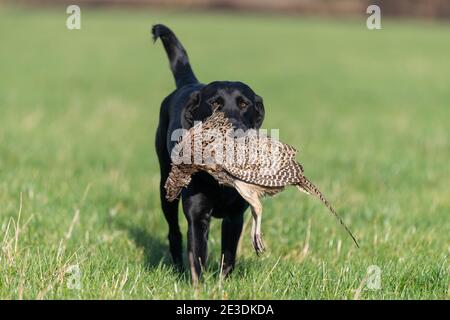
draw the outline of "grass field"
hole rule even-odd
[[[0,263],[0,298],[49,299],[138,299],[199,298],[226,299],[247,298],[292,299],[449,299],[450,128],[450,24],[384,20],[382,31],[367,31],[364,19],[338,20],[239,14],[158,12],[148,8],[137,11],[82,8],[82,30],[70,31],[65,28],[65,8],[41,9],[0,8]],[[243,234],[236,272],[227,280],[219,278],[220,244],[220,220],[212,220],[209,265],[198,291],[190,286],[188,274],[180,275],[171,269],[167,239],[167,226],[160,209],[158,192],[159,172],[153,145],[160,101],[175,87],[161,43],[152,46],[149,29],[157,21],[171,26],[187,48],[196,74],[204,82],[220,79],[245,81],[265,99],[266,115],[265,128],[280,128],[280,139],[297,147],[308,176],[322,189],[358,237],[362,247],[358,250],[321,203],[290,189],[265,203],[263,227],[268,251],[259,259],[252,250],[248,227]],[[374,279],[366,273],[372,264],[381,270],[381,289],[370,289],[365,285]],[[183,233],[187,228],[182,218]]]

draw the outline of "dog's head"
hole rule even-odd
[[[262,98],[254,93],[252,89],[243,83],[239,82],[216,81],[207,85],[200,90],[193,92],[188,99],[182,113],[182,127],[188,129],[193,126],[195,121],[202,121],[213,113],[214,109],[224,112],[225,116],[229,118],[235,129],[240,129],[244,130],[261,128],[264,117],[264,108]]]

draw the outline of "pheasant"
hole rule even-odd
[[[295,160],[297,152],[294,148],[275,139],[258,133],[254,129],[240,136],[233,135],[233,126],[221,111],[216,111],[204,121],[198,123],[184,133],[172,150],[172,164],[171,171],[165,183],[166,197],[170,202],[178,197],[182,189],[190,183],[192,175],[200,171],[206,171],[220,184],[234,188],[250,205],[253,218],[251,236],[253,247],[258,255],[266,249],[261,233],[262,211],[261,197],[273,196],[284,190],[286,186],[292,185],[302,192],[315,196],[334,214],[358,247],[358,242],[349,229],[322,193],[304,174],[303,166]]]

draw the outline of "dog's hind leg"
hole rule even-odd
[[[175,265],[179,270],[183,270],[182,245],[182,235],[179,226],[178,215],[178,211],[179,199],[175,199],[174,201],[170,202],[166,199],[166,191],[164,186],[167,176],[161,173],[160,192],[160,198],[162,210],[166,219],[168,223],[169,228],[168,237],[170,249],[172,260]]]
[[[161,207],[169,227],[168,238],[172,260],[176,267],[181,271],[183,267],[182,248],[182,235],[180,231],[178,217],[178,211],[179,199],[176,199],[170,202],[166,199],[166,193],[165,184],[170,172],[170,160],[165,142],[165,133],[167,130],[166,121],[162,121],[157,129],[155,145],[160,167],[160,197]]]

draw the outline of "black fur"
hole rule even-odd
[[[160,38],[167,53],[177,89],[164,99],[161,106],[159,123],[156,135],[156,149],[159,160],[161,173],[160,190],[161,206],[169,226],[169,236],[170,250],[174,263],[182,269],[182,238],[178,221],[178,209],[179,199],[169,203],[165,198],[165,192],[164,185],[170,170],[170,152],[175,142],[171,140],[173,131],[180,128],[188,129],[192,126],[194,121],[202,121],[211,114],[214,108],[219,107],[231,121],[237,129],[256,129],[260,127],[264,118],[264,108],[262,99],[249,87],[242,82],[216,81],[206,85],[199,83],[191,68],[187,54],[185,50],[173,32],[165,26],[159,24],[152,27],[153,40]],[[211,217],[222,218],[222,239],[223,271],[224,275],[228,275],[235,265],[236,251],[243,225],[243,214],[248,205],[235,190],[227,187],[220,186],[212,177],[205,173],[198,173],[193,178],[191,183],[182,193],[182,207],[188,223],[188,256],[192,256],[191,269],[196,273],[195,278],[199,276],[206,263],[207,257],[207,242]]]

